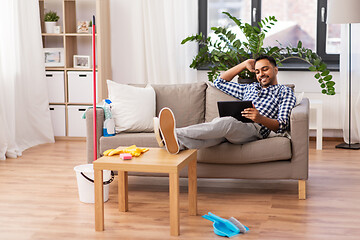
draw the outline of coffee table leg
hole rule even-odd
[[[179,176],[177,172],[175,173],[170,173],[169,176],[169,185],[170,205],[170,234],[173,236],[178,236],[180,231],[179,220],[180,220],[179,213]]]
[[[196,156],[195,159],[189,163],[188,168],[188,191],[189,211],[189,215],[196,216],[197,214],[197,167],[196,169],[197,165]]]
[[[95,198],[95,230],[98,231],[103,231],[104,229],[104,207],[103,188],[103,171],[101,170],[94,169],[94,178]]]
[[[118,171],[118,197],[119,207],[119,211],[125,212],[128,211],[128,172],[126,171]]]

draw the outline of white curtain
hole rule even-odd
[[[189,68],[193,57],[197,54],[198,46],[196,43],[181,45],[181,41],[188,36],[198,33],[198,0],[193,0],[111,0],[111,31],[112,53],[112,66],[113,80],[117,82],[126,83],[189,83],[197,81],[197,71]]]
[[[351,104],[351,143],[360,143],[360,67],[360,45],[358,44],[358,40],[360,37],[360,24],[351,24],[351,44]],[[343,134],[344,142],[349,143],[349,98],[348,92],[349,82],[349,51],[348,47],[349,43],[349,28],[348,24],[343,24],[341,29],[342,35],[341,39],[342,47],[341,45],[340,67],[341,89],[342,100],[344,108],[343,115]]]
[[[35,145],[45,143],[54,142],[54,138],[48,106],[48,101],[42,45],[39,15],[39,4],[38,0],[2,0],[0,11],[0,159],[15,158],[21,155],[22,151]]]

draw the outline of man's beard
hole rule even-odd
[[[266,87],[270,86],[272,81],[266,82],[268,83],[263,83],[263,81],[259,79],[257,79],[260,84],[262,87]],[[266,76],[266,80],[270,79],[269,78],[269,76]]]
[[[261,81],[260,84],[262,87],[267,87],[271,85],[270,82],[265,84],[264,85]]]

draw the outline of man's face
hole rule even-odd
[[[266,59],[261,59],[255,63],[255,71],[256,77],[262,87],[268,87],[268,86],[277,84],[277,78],[278,68],[274,66]]]

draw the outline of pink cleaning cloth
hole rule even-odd
[[[120,156],[121,159],[126,160],[131,160],[132,159],[132,155],[129,153],[121,153]]]

